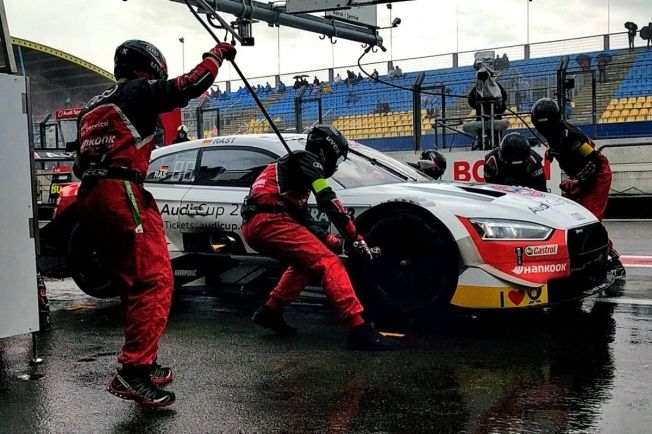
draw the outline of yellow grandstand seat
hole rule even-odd
[[[636,97],[629,97],[627,100],[628,103],[633,104],[636,102]]]
[[[644,116],[640,116],[640,115],[636,117],[636,121],[638,122],[647,120],[646,119],[646,117]]]
[[[625,122],[625,117],[621,117],[623,116],[619,117],[618,117],[616,122],[623,123],[621,122]]]
[[[639,114],[639,110],[635,108],[630,111],[630,116],[637,116]]]
[[[649,110],[647,108],[643,108],[639,111],[639,115],[647,115],[649,114]]]
[[[652,113],[649,113],[647,116],[647,120],[650,121],[652,121]]]
[[[614,117],[619,117],[621,113],[620,110],[615,110],[611,112],[611,116]]]
[[[612,112],[608,110],[604,112],[602,116],[603,118],[607,118],[611,117],[612,113]]]
[[[637,119],[633,116],[629,116],[626,118],[626,122],[633,122]]]
[[[643,102],[637,102],[634,106],[635,109],[639,109],[643,108]]]
[[[624,117],[628,116],[630,113],[631,112],[627,109],[623,109],[625,110],[622,110],[620,115]]]
[[[625,105],[625,109],[632,109],[634,108],[634,104],[632,103],[628,103],[626,104]]]
[[[627,102],[627,98],[620,98],[618,102],[620,103],[618,104],[626,104]]]
[[[642,96],[638,97],[636,100],[638,104],[640,102],[641,103],[645,102],[646,98]]]
[[[610,101],[610,105],[613,104],[617,104],[619,100],[617,99],[611,99]]]

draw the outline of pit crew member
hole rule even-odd
[[[545,155],[551,162],[555,158],[559,163],[560,167],[570,178],[562,180],[560,187],[564,196],[577,202],[593,213],[599,220],[603,219],[607,203],[612,177],[611,169],[607,158],[599,151],[595,149],[595,143],[584,133],[578,128],[562,119],[562,113],[556,102],[548,98],[542,98],[533,105],[531,112],[531,120],[538,131],[547,139],[549,147]],[[619,255],[610,242],[610,248],[608,266],[609,271],[615,278],[625,278],[625,270],[619,259]]]
[[[342,236],[352,247],[352,253],[368,260],[373,260],[373,254],[351,220],[326,180],[334,174],[339,164],[348,156],[348,141],[336,128],[320,125],[312,128],[308,133],[305,149],[285,156],[266,167],[253,184],[243,207],[243,235],[248,244],[258,251],[289,265],[287,269],[263,306],[254,313],[253,320],[256,324],[268,328],[281,335],[296,335],[296,329],[288,325],[284,318],[284,307],[294,301],[312,278],[319,278],[327,297],[349,328],[346,348],[358,350],[385,350],[395,348],[395,341],[378,333],[370,322],[362,318],[363,307],[357,297],[345,268],[338,255],[342,250],[342,239],[317,226],[312,219],[307,204],[310,192],[314,193],[320,210],[326,214]]]
[[[532,150],[527,139],[518,133],[511,133],[503,137],[499,147],[486,154],[484,168],[484,178],[487,183],[527,187],[547,193],[546,181],[541,156]]]
[[[117,362],[122,364],[106,389],[114,395],[152,407],[168,406],[175,401],[174,393],[160,389],[158,385],[170,382],[173,377],[171,369],[157,364],[158,343],[167,322],[173,287],[173,277],[160,213],[152,195],[142,187],[153,146],[159,114],[187,105],[190,99],[198,97],[212,85],[223,60],[234,58],[236,52],[232,44],[220,43],[202,56],[203,60],[191,72],[169,80],[165,58],[154,45],[140,40],[128,40],[117,47],[114,57],[116,84],[88,102],[79,115],[79,150],[74,172],[82,179],[77,201],[80,225],[86,233],[94,238],[109,269],[121,299],[125,341]]]
[[[407,164],[415,168],[426,175],[436,180],[440,179],[446,171],[447,163],[445,157],[439,152],[435,150],[426,150],[421,153],[420,158],[416,163],[407,162]]]

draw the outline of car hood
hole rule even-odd
[[[425,208],[433,207],[442,208],[457,216],[471,218],[495,218],[517,220],[539,223],[551,227],[567,229],[588,224],[597,221],[596,217],[584,207],[570,200],[553,194],[541,192],[527,188],[489,184],[473,184],[438,181],[429,183],[403,183],[346,189],[338,192],[345,204],[365,204],[373,206],[388,201],[407,201],[419,204]]]

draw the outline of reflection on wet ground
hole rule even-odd
[[[97,301],[78,294],[69,281],[49,282],[55,328],[41,337],[40,350],[47,363],[39,367],[29,368],[29,337],[18,337],[0,341],[0,432],[193,432],[285,432],[354,433],[383,432],[400,433],[605,432],[646,433],[652,423],[650,368],[652,361],[652,336],[651,269],[631,269],[626,286],[616,287],[600,298],[588,299],[581,308],[522,315],[469,315],[447,314],[433,319],[429,326],[409,330],[402,351],[381,354],[349,352],[343,349],[345,331],[330,308],[303,304],[289,310],[288,319],[301,330],[296,338],[279,338],[254,328],[249,319],[256,303],[181,293],[175,300],[170,325],[161,346],[160,359],[176,368],[177,376],[170,387],[177,393],[178,403],[164,411],[148,411],[104,393],[121,339],[116,301]]]

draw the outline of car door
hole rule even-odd
[[[266,166],[277,159],[277,155],[264,149],[242,146],[214,146],[201,149],[196,181],[187,194],[183,197],[181,206],[183,210],[182,221],[182,229],[186,240],[192,240],[194,250],[203,250],[208,246],[215,248],[229,242],[229,238],[237,243],[233,247],[241,249],[246,245],[241,234],[242,221],[240,211],[243,201],[251,185]]]
[[[175,257],[174,253],[183,251],[183,243],[181,231],[182,200],[189,190],[196,177],[196,167],[199,151],[194,149],[166,154],[151,161],[145,181],[147,190],[151,192],[156,200],[163,221],[171,257]]]

